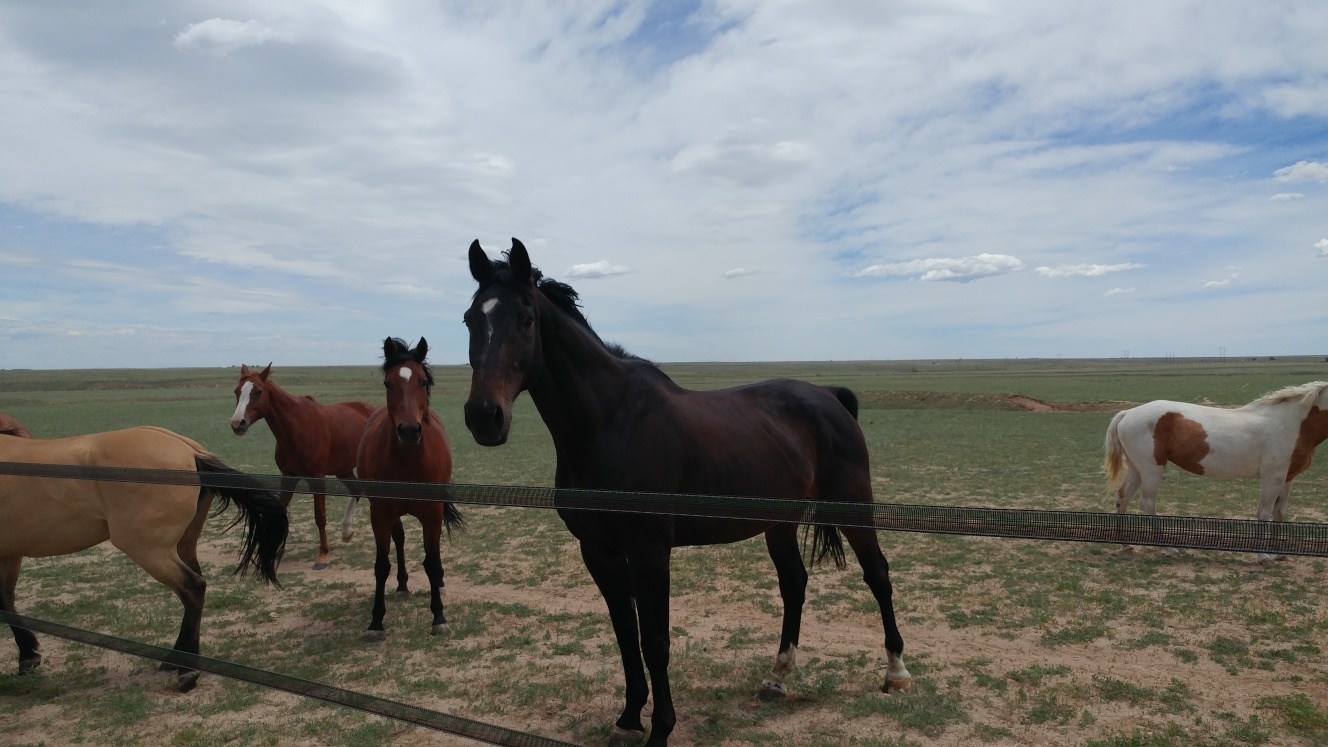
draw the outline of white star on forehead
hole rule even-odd
[[[413,372],[410,368],[403,367],[399,369],[399,373],[400,377],[407,381],[411,379]]]

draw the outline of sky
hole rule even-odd
[[[475,289],[465,258],[473,239],[495,258],[518,237],[544,274],[575,286],[598,333],[656,362],[1316,355],[1328,353],[1328,10],[1323,0],[1171,0],[1167,2],[750,0],[517,2],[206,1],[0,2],[0,369],[377,364],[385,336],[429,340],[432,363],[465,364],[468,345],[461,319]]]

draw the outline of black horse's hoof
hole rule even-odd
[[[436,636],[449,637],[452,631],[446,622],[433,625],[431,629],[431,635]]]
[[[28,673],[38,668],[42,662],[42,658],[40,654],[36,654],[34,657],[26,659],[21,659],[19,663],[19,669],[18,671],[20,675]]]
[[[178,677],[177,684],[178,691],[182,693],[188,693],[196,687],[201,674],[198,670],[189,670],[180,672]]]
[[[767,702],[777,701],[786,698],[788,694],[787,690],[783,684],[769,680],[764,680],[758,689],[757,694],[758,701]]]
[[[406,588],[399,588],[394,592],[397,597],[409,597],[412,593]]]
[[[645,735],[644,730],[635,730],[623,729],[615,725],[613,728],[608,741],[608,747],[634,747],[641,742]]]
[[[366,641],[373,642],[381,642],[386,640],[386,631],[382,629],[377,630],[371,629],[365,632],[364,637]]]

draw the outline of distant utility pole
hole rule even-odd
[[[1219,356],[1220,362],[1225,362],[1226,354],[1226,350],[1225,346],[1220,346],[1219,351]]]

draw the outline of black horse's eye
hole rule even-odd
[[[391,382],[387,381],[383,381],[383,385],[385,389],[390,389],[391,387]]]
[[[532,328],[535,322],[534,316],[528,316],[523,319],[523,326],[527,329]]]

